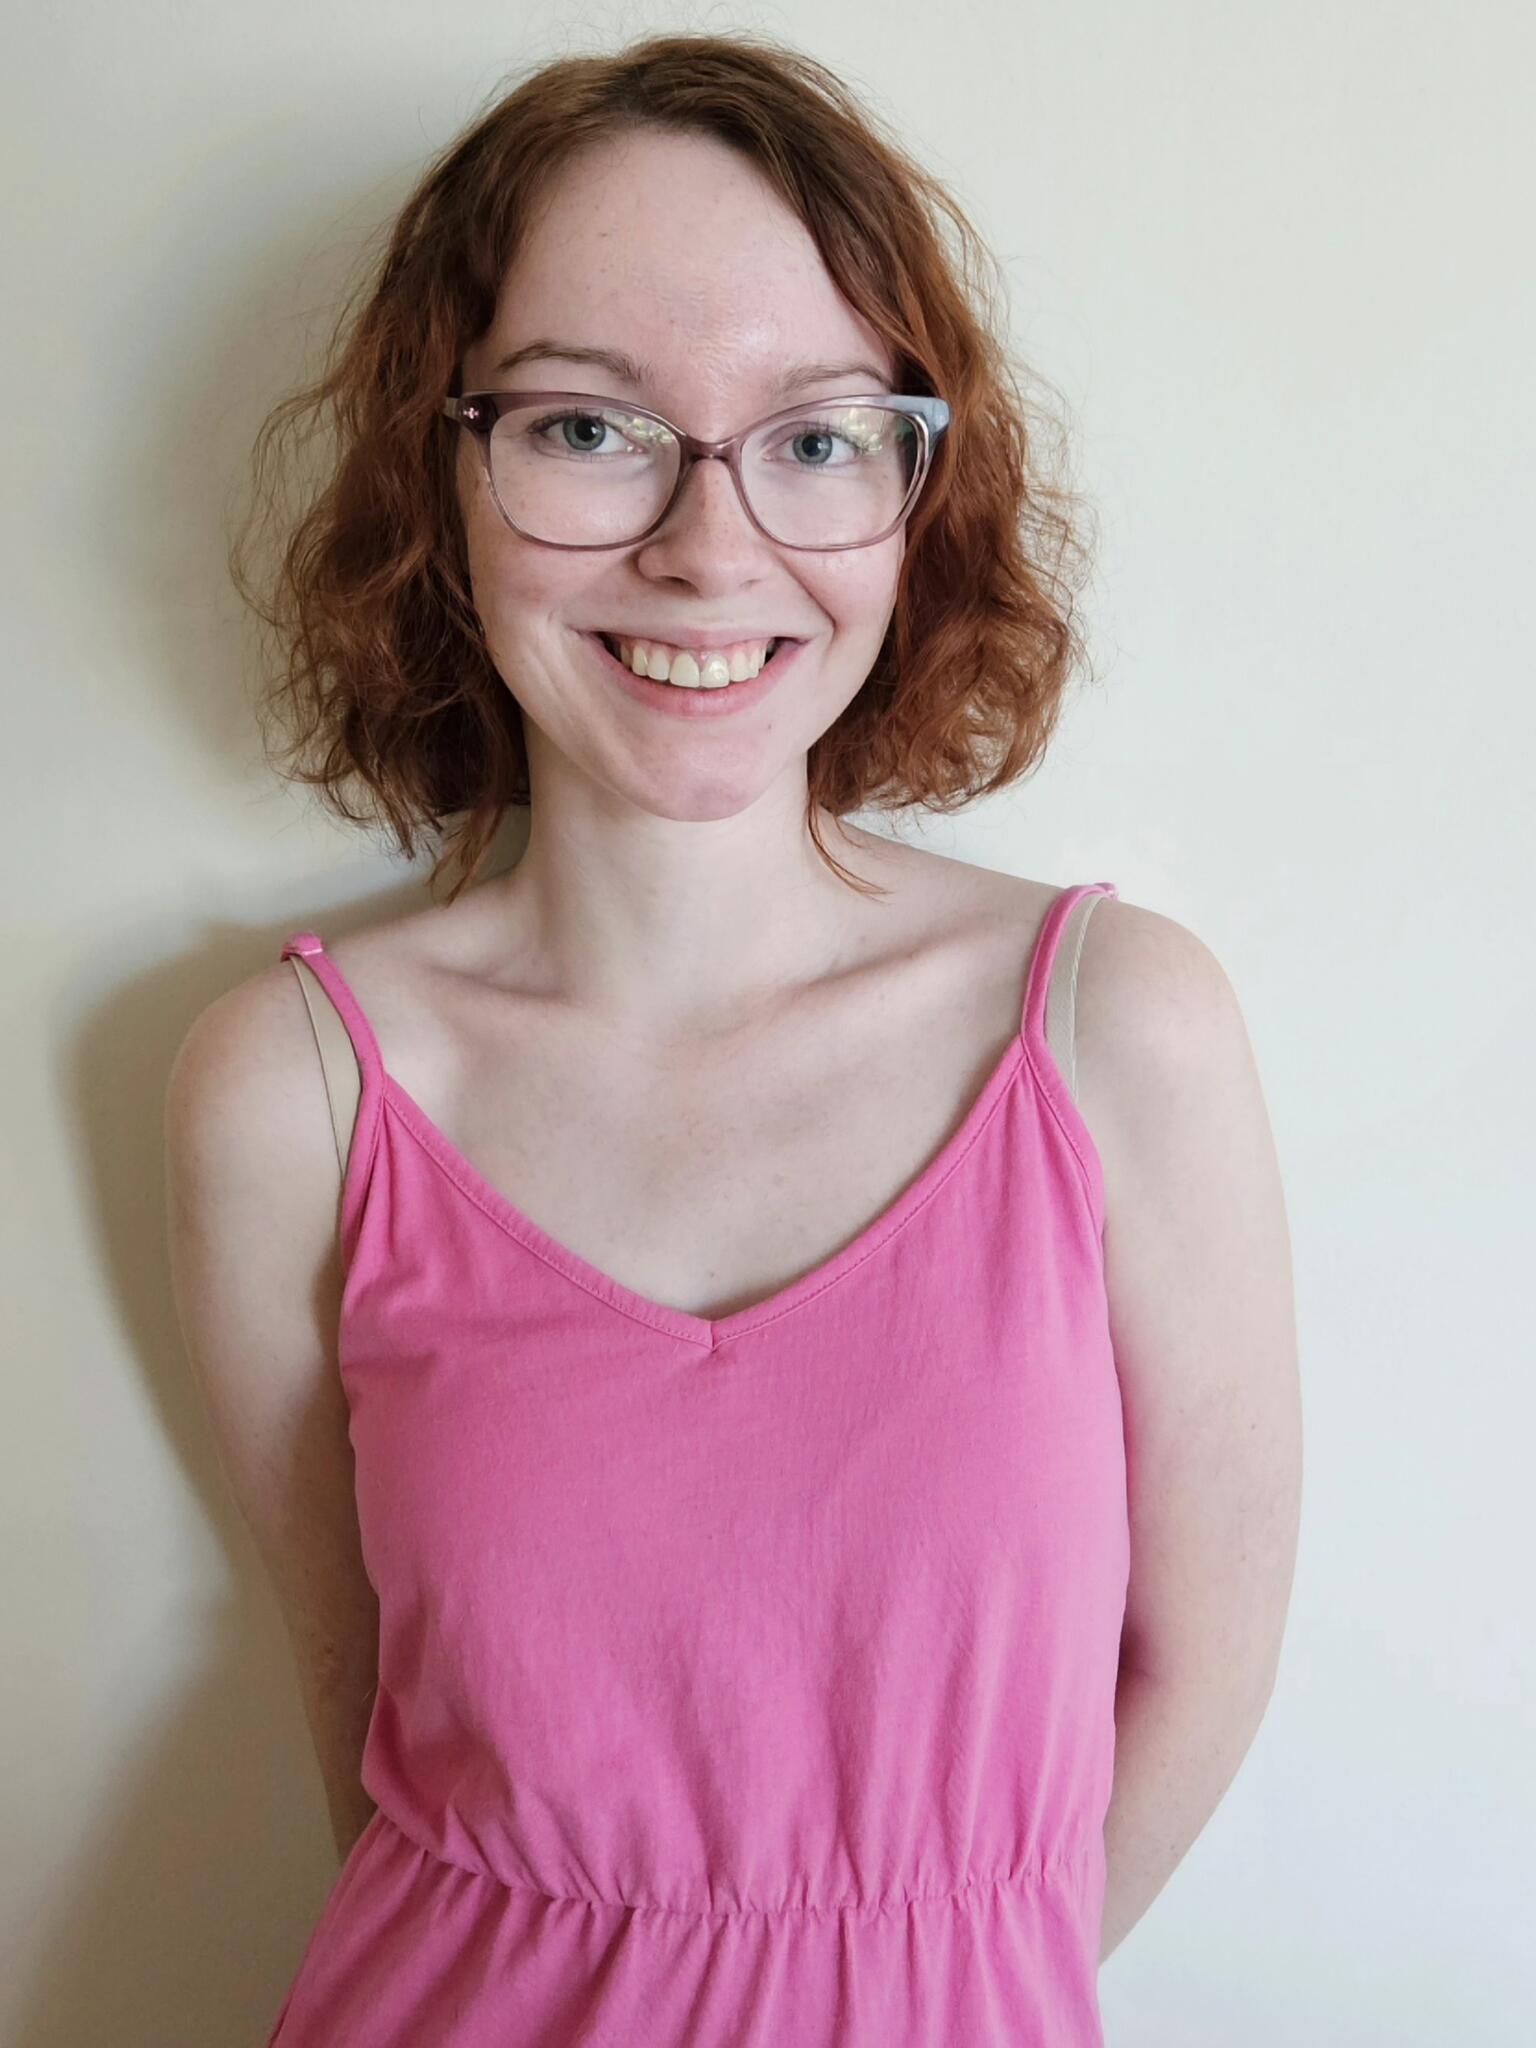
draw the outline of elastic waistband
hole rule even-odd
[[[708,1900],[680,1901],[641,1896],[621,1897],[590,1893],[566,1894],[524,1878],[508,1879],[486,1867],[449,1856],[419,1839],[412,1831],[378,1809],[364,1834],[386,1825],[418,1855],[448,1871],[493,1885],[509,1894],[544,1904],[564,1904],[628,1914],[641,1913],[711,1919],[877,1916],[929,1906],[953,1907],[973,1901],[980,1902],[998,1892],[1050,1889],[1060,1880],[1074,1886],[1092,1861],[1098,1845],[1085,1841],[1074,1848],[999,1872],[971,1872],[952,1885],[928,1889],[892,1890],[876,1897],[789,1902],[719,1902],[719,1886]]]

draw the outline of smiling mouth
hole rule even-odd
[[[769,669],[782,650],[801,644],[785,635],[768,639],[762,665],[744,676],[706,682],[701,674],[697,655],[691,650],[682,651],[678,660],[673,660],[668,676],[644,678],[664,687],[718,691],[737,687],[755,680]],[[623,656],[618,638],[596,629],[592,635],[615,662],[632,675],[641,674]],[[709,653],[722,653],[724,650],[707,650],[706,663]],[[680,680],[676,672],[681,665],[683,673]]]

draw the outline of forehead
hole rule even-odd
[[[546,193],[502,285],[494,323],[474,352],[486,370],[515,348],[544,337],[619,350],[653,368],[652,389],[631,394],[658,404],[706,400],[712,391],[736,400],[777,383],[788,360],[865,361],[893,374],[892,351],[840,293],[808,231],[745,158],[710,137],[644,133],[605,141],[565,168]],[[515,381],[615,389],[612,373],[558,361],[527,363]]]

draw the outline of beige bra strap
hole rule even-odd
[[[328,1096],[339,1167],[343,1183],[361,1094],[361,1071],[346,1027],[320,980],[297,954],[288,956],[299,980],[311,1021]]]
[[[1075,998],[1080,955],[1087,922],[1095,906],[1105,898],[1100,894],[1089,894],[1077,899],[1067,917],[1051,967],[1045,1006],[1045,1036],[1074,1101],[1076,1097],[1076,1053]]]

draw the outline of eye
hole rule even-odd
[[[880,451],[882,436],[877,428],[862,426],[846,416],[838,422],[816,419],[797,420],[780,438],[776,447],[794,449],[800,443],[818,444],[829,452],[807,461],[791,460],[791,466],[807,469],[818,469],[848,466]],[[830,451],[835,447],[844,451],[839,459],[834,459]]]
[[[607,452],[601,446],[603,436],[611,432],[625,440],[626,430],[602,413],[566,410],[543,416],[526,429],[528,435],[555,446],[548,433],[549,429],[576,430],[563,432],[559,451],[582,456]]]

